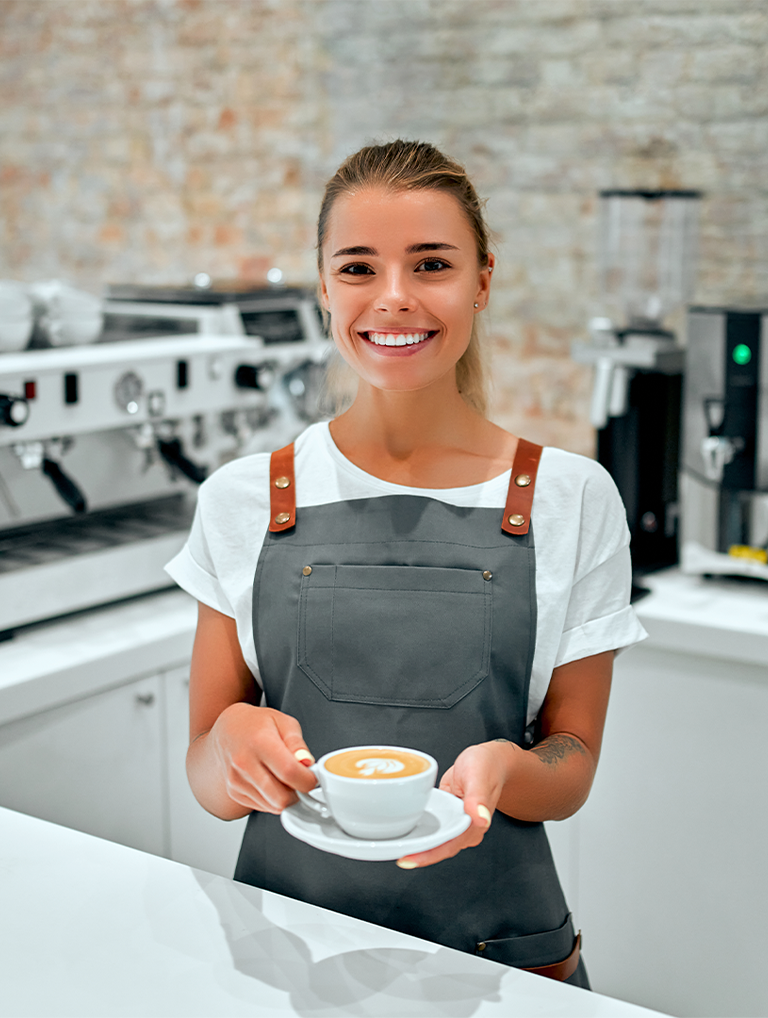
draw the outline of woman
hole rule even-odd
[[[462,168],[428,144],[399,141],[363,149],[346,162],[328,184],[318,220],[320,290],[338,352],[358,377],[357,393],[350,408],[330,422],[309,427],[287,451],[269,456],[249,456],[223,467],[203,487],[190,541],[168,570],[201,604],[191,672],[189,780],[201,805],[222,819],[250,816],[235,876],[247,882],[450,946],[585,986],[588,982],[541,821],[569,817],[587,800],[600,749],[615,651],[644,637],[629,603],[630,566],[624,510],[609,476],[591,460],[519,440],[486,419],[475,317],[487,307],[494,264],[478,197]],[[391,864],[353,861],[320,852],[285,833],[278,814],[316,784],[305,764],[334,748],[370,742],[412,746],[438,758],[442,788],[462,798],[472,824],[459,838]]]

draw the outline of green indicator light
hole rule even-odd
[[[752,360],[752,350],[745,344],[739,344],[733,349],[732,357],[734,362],[739,365],[746,365]]]

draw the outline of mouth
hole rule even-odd
[[[419,345],[436,335],[437,329],[427,331],[389,332],[366,331],[359,334],[367,341],[377,346],[398,347]]]

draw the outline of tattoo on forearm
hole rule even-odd
[[[585,746],[577,739],[570,735],[556,733],[548,737],[531,750],[545,763],[553,765],[564,759],[571,754],[575,752],[586,756]]]

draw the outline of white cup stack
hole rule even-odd
[[[40,331],[52,347],[88,344],[95,341],[100,335],[103,325],[103,308],[101,299],[56,280],[32,284],[28,288],[36,307]]]
[[[0,281],[0,352],[11,352],[25,349],[29,341],[34,325],[34,313],[33,304],[23,284],[13,281]]]

